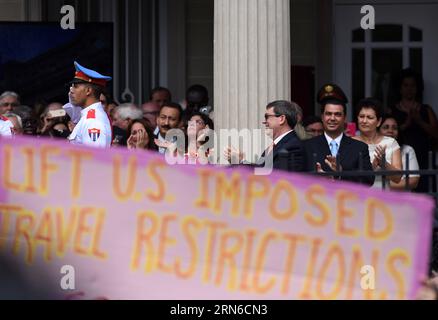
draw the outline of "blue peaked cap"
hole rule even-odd
[[[106,76],[103,75],[93,70],[86,68],[82,66],[77,62],[75,60],[74,64],[76,71],[76,73],[75,78],[87,82],[94,82],[91,80],[95,79],[99,82],[104,81],[108,81],[112,80],[112,77]],[[89,78],[91,79],[83,79],[83,76],[84,75]],[[82,75],[81,75],[77,73],[82,73]]]

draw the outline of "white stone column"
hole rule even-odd
[[[214,81],[215,127],[219,129],[257,129],[262,127],[262,121],[267,103],[276,100],[291,100],[291,90],[290,15],[290,0],[215,0],[214,43]]]

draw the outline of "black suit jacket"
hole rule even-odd
[[[283,170],[292,172],[301,172],[305,170],[304,161],[304,146],[302,141],[298,137],[294,130],[282,138],[280,142],[273,148],[272,163],[272,167],[277,170]],[[263,153],[261,159],[257,162],[257,166],[261,167],[269,165],[269,163],[265,164],[265,161],[270,161],[270,156],[265,160],[265,153]]]
[[[353,139],[347,136],[343,135],[337,157],[339,163],[342,168],[342,171],[350,171],[359,170],[362,162],[363,170],[372,172],[373,171],[369,155],[368,145],[362,142]],[[322,135],[309,140],[304,143],[305,151],[305,159],[307,171],[312,172],[316,172],[316,163],[319,162],[326,173],[332,171],[325,163],[326,156],[331,155],[331,152],[325,135]],[[371,173],[369,176],[353,177],[342,177],[341,180],[362,183],[370,186],[373,185],[375,177]]]

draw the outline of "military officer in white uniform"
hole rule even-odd
[[[100,102],[100,95],[106,85],[106,83],[113,78],[104,76],[95,71],[82,67],[79,63],[75,62],[76,73],[71,85],[69,94],[72,104],[83,108],[80,119],[73,131],[69,137],[70,142],[74,144],[83,145],[100,148],[110,148],[112,139],[112,130],[109,118]]]

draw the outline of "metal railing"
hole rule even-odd
[[[429,162],[428,169],[411,170],[410,167],[409,155],[406,155],[405,161],[406,165],[406,169],[402,170],[386,170],[386,164],[385,157],[381,157],[383,158],[380,164],[380,170],[376,171],[370,170],[366,170],[362,161],[362,154],[359,153],[359,163],[358,168],[353,171],[343,171],[317,172],[315,166],[314,171],[308,173],[320,176],[336,177],[341,179],[345,177],[357,177],[382,176],[382,189],[387,190],[388,185],[386,177],[391,176],[399,176],[406,177],[405,182],[405,190],[410,192],[409,183],[412,175],[418,175],[423,178],[427,176],[428,182],[428,192],[425,193],[438,199],[438,193],[436,189],[436,184],[438,180],[438,170],[434,162],[433,152],[429,152]],[[294,159],[292,155],[285,151],[279,151],[280,163],[280,169],[287,171],[293,171],[288,168],[289,164],[289,160],[292,156],[292,164]],[[314,154],[312,163],[317,163],[317,155]],[[339,154],[336,161],[339,168]]]
[[[405,191],[411,191],[409,187],[410,176],[415,175],[419,175],[421,179],[427,179],[428,191],[421,194],[430,195],[435,201],[435,216],[433,234],[430,270],[438,271],[438,194],[437,190],[438,180],[438,169],[434,161],[434,156],[433,152],[429,152],[428,157],[428,169],[410,170],[409,156],[407,154],[405,159],[406,169],[395,171],[386,169],[386,164],[385,155],[380,165],[381,169],[376,171],[370,170],[365,170],[361,154],[359,154],[359,168],[353,171],[321,172],[317,172],[315,166],[315,170],[309,174],[325,177],[334,177],[341,180],[344,178],[359,177],[382,176],[382,190],[389,190],[387,177],[392,176],[400,176],[405,177]],[[290,171],[288,167],[289,160],[291,156],[288,152],[279,152],[280,162],[280,166],[282,170]],[[314,154],[312,163],[316,163],[317,156]],[[337,160],[339,168],[339,154]]]

